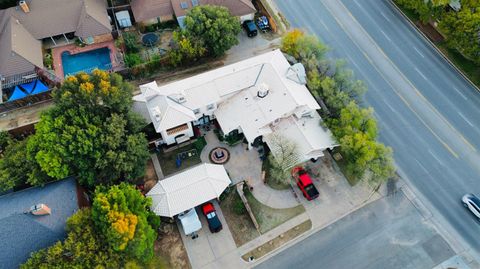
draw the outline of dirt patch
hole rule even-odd
[[[191,268],[188,258],[187,253],[183,244],[178,228],[175,223],[170,223],[162,222],[161,226],[159,230],[159,234],[158,238],[155,243],[155,254],[165,260],[167,264],[166,268],[179,269]]]
[[[236,211],[235,207],[239,203],[243,205],[240,198],[238,194],[235,190],[235,188],[231,188],[230,192],[225,194],[225,198],[220,201],[220,206],[222,210],[224,216],[229,227],[235,242],[238,247],[254,239],[260,235],[256,229],[250,218],[245,210],[240,214]]]
[[[153,162],[150,158],[147,162],[145,174],[144,179],[144,188],[145,192],[146,192],[150,191],[157,182],[158,180],[154,167]]]
[[[418,21],[415,22],[415,23],[418,28],[432,41],[435,43],[440,42],[442,42],[444,39],[442,35],[430,24],[429,23],[425,24],[422,23]]]
[[[242,257],[246,262],[253,257],[253,259],[257,259],[263,256],[276,249],[307,231],[311,229],[312,225],[311,220],[308,220],[296,226],[284,233],[271,240],[251,251],[243,255]]]

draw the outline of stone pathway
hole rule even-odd
[[[164,179],[165,177],[161,168],[161,166],[159,162],[158,155],[156,153],[152,153],[150,156],[152,160],[154,166],[155,172],[159,181]]]
[[[211,163],[208,156],[211,150],[216,147],[226,147],[230,153],[230,159],[224,165],[231,179],[233,184],[237,183],[244,180],[248,181],[249,185],[253,187],[252,193],[257,200],[266,205],[273,208],[290,208],[298,205],[299,203],[295,197],[293,191],[289,190],[275,190],[264,184],[261,178],[262,168],[262,162],[259,157],[258,153],[255,149],[247,150],[247,145],[242,143],[235,146],[231,147],[224,143],[220,142],[213,131],[209,131],[204,134],[207,143],[206,147],[202,150],[200,157],[203,162]]]

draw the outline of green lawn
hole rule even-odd
[[[200,153],[197,149],[197,154],[182,161],[181,166],[177,168],[176,163],[176,159],[179,153],[185,152],[191,150],[196,149],[194,143],[187,145],[171,151],[167,152],[163,152],[158,153],[158,156],[162,171],[165,176],[178,172],[201,163]]]
[[[269,207],[263,204],[256,199],[249,191],[245,191],[245,195],[258,223],[260,227],[260,231],[262,234],[267,232],[273,229],[281,224],[306,211],[302,204],[295,207],[283,209],[277,209]]]

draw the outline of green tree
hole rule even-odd
[[[1,155],[0,162],[0,191],[3,191],[11,189],[15,187],[23,185],[27,183],[29,175],[31,174],[31,167],[35,165],[35,163],[31,163],[26,161],[26,148],[27,140],[20,141],[10,138],[8,138],[5,147]]]
[[[425,1],[421,0],[395,0],[399,5],[404,7],[415,12],[420,18],[424,23],[432,19],[440,18],[440,17],[443,12],[444,8],[449,2],[449,0],[429,0]]]
[[[329,124],[332,131],[336,137],[342,137],[358,133],[362,133],[366,134],[368,139],[375,140],[377,136],[377,126],[376,121],[373,115],[373,108],[360,108],[355,102],[351,101],[345,108],[341,110],[340,116],[338,119],[334,119],[330,120],[331,123]]]
[[[122,268],[126,258],[120,253],[115,251],[104,243],[105,239],[103,235],[96,230],[92,217],[91,209],[81,209],[67,220],[67,238],[62,242],[58,242],[52,246],[38,251],[31,254],[29,260],[20,267],[23,269],[38,268],[42,269],[59,268]]]
[[[204,46],[202,41],[196,38],[187,36],[184,31],[177,31],[173,33],[173,48],[169,51],[168,55],[169,55],[170,62],[173,66],[177,66],[191,61],[194,61],[201,57],[206,53],[206,49]]]
[[[153,257],[153,247],[156,236],[155,230],[159,224],[158,219],[149,209],[151,205],[151,199],[145,197],[136,189],[133,186],[123,183],[119,185],[113,186],[108,189],[104,188],[97,188],[92,208],[92,213],[94,221],[99,230],[106,237],[106,241],[115,251],[125,252],[127,256],[145,262],[149,260]]]
[[[46,183],[44,175],[54,179],[61,179],[74,174],[81,184],[88,187],[92,187],[98,184],[112,184],[124,180],[133,180],[143,175],[148,154],[146,137],[140,131],[144,123],[139,116],[131,111],[132,99],[132,86],[122,80],[118,74],[109,74],[103,71],[95,70],[91,76],[84,73],[68,77],[60,89],[53,91],[55,106],[42,115],[40,121],[36,126],[36,134],[29,139],[27,146],[27,159],[39,163],[38,168],[34,167],[29,180],[33,185]]]
[[[443,33],[447,36],[446,42],[449,47],[456,49],[464,55],[477,63],[480,64],[480,4],[477,2],[476,6],[470,6],[462,1],[462,7],[460,11],[456,12],[447,12],[442,18],[439,23],[439,27]]]
[[[241,30],[239,21],[236,17],[231,15],[228,9],[222,6],[202,5],[193,8],[188,12],[185,18],[185,31],[189,38],[193,38],[202,41],[208,53],[216,57],[221,56],[229,49],[238,43],[238,39],[237,37]]]
[[[294,57],[305,65],[307,69],[311,70],[317,67],[319,63],[318,62],[324,58],[326,52],[329,50],[327,46],[321,42],[315,36],[311,35],[307,35],[302,31],[298,29],[294,29],[286,34],[282,39],[281,46],[281,50],[290,55]]]

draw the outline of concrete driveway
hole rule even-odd
[[[198,233],[198,238],[194,239],[185,236],[181,224],[177,222],[183,242],[187,252],[192,268],[206,268],[217,259],[232,251],[236,250],[236,246],[227,223],[219,206],[217,201],[212,201],[215,207],[218,216],[223,226],[222,232],[212,233],[209,230],[207,221],[200,208],[197,208],[197,213],[202,224],[202,228]]]
[[[229,64],[237,62],[260,54],[270,51],[278,47],[280,43],[280,37],[275,38],[271,39],[272,36],[260,33],[256,36],[250,39],[246,34],[244,30],[243,30],[238,36],[239,44],[231,48],[228,52],[225,60],[225,64]]]

